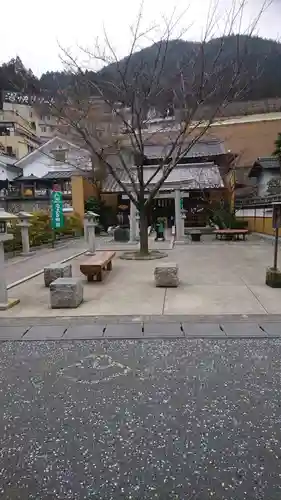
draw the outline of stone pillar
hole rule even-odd
[[[135,204],[131,201],[130,202],[130,242],[133,243],[136,241],[137,233],[137,228],[136,213],[136,211],[137,213]]]
[[[28,220],[32,218],[32,214],[24,212],[19,212],[18,216],[19,220],[18,227],[20,227],[21,231],[22,247],[22,254],[20,255],[27,256],[34,254],[34,252],[30,252],[29,231],[30,224]]]
[[[7,213],[3,208],[0,208],[0,310],[5,310],[11,307],[20,301],[17,299],[8,299],[7,286],[5,276],[4,246],[4,242],[8,241],[13,239],[13,235],[7,232],[7,221],[18,218],[15,215]]]
[[[8,299],[7,287],[4,273],[5,269],[4,268],[4,255],[3,238],[1,242],[0,240],[0,272],[1,276],[0,283],[0,310],[7,309]],[[7,239],[6,237],[5,240]],[[11,239],[13,238],[8,238]]]
[[[175,192],[175,216],[176,236],[176,241],[178,241],[182,240],[183,236],[182,231],[182,225],[183,225],[182,221],[180,204],[181,194],[180,189],[176,189]]]
[[[6,234],[0,234],[0,311],[2,310],[6,310],[19,303],[19,299],[8,299],[8,298],[7,286],[5,277],[4,254],[4,241],[8,241],[13,239],[13,236],[10,234],[4,233]]]
[[[86,213],[84,216],[84,239],[87,244],[88,242],[88,217]]]
[[[96,250],[95,231],[95,223],[91,221],[89,221],[87,225],[88,239],[88,248],[87,255],[95,255]]]
[[[26,256],[31,255],[35,252],[30,252],[29,232],[29,228],[31,224],[26,220],[21,220],[21,222],[17,225],[21,228],[22,248],[22,254],[20,255]]]

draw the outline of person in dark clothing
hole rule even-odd
[[[156,234],[155,241],[158,241],[158,239],[162,239],[160,240],[165,241],[164,230],[164,225],[163,221],[159,218],[158,217],[156,224],[155,231],[156,229]]]

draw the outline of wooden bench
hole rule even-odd
[[[245,242],[246,235],[250,232],[246,229],[220,229],[222,230],[218,230],[214,231],[217,240],[218,239],[232,240],[236,239],[239,240],[241,235],[243,239]]]
[[[94,281],[95,276],[97,281],[102,281],[102,274],[103,270],[108,270],[108,271],[112,270],[112,260],[115,255],[115,251],[102,251],[91,257],[86,260],[80,264],[80,270],[87,278],[88,282]]]

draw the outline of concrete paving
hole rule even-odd
[[[109,340],[74,342],[8,342],[0,344],[0,404],[1,474],[0,495],[3,500],[99,499],[108,500],[169,500],[251,500],[258,499],[281,500],[281,472],[280,449],[281,432],[280,377],[281,339],[188,339],[182,338],[162,341]]]
[[[58,243],[55,248],[38,248],[35,254],[27,257],[19,256],[6,260],[5,265],[5,274],[8,285],[23,279],[27,276],[42,270],[47,265],[64,260],[79,252],[87,249],[87,245],[83,238],[75,240],[71,240],[64,242]],[[96,244],[98,250],[105,250],[124,251],[130,249],[138,249],[138,243],[132,244],[114,242],[114,240],[110,237],[97,237]],[[171,247],[171,239],[167,238],[166,242],[155,242],[153,237],[149,237],[149,245],[151,249],[169,250]]]
[[[0,325],[0,341],[21,341],[82,340],[102,338],[113,339],[138,339],[187,338],[204,338],[202,339],[215,338],[223,339],[232,338],[277,338],[281,337],[281,321],[270,322],[247,320],[249,321],[211,322],[158,322],[154,321],[136,322],[137,321],[115,323],[107,322],[96,323],[85,318],[85,324],[73,325],[67,321],[63,324],[58,324],[46,325],[27,323],[19,326],[9,325]]]
[[[79,266],[84,256],[73,260],[73,275],[82,278],[84,286],[84,301],[78,309],[50,310],[49,305],[49,290],[43,287],[42,275],[11,290],[11,295],[21,299],[20,304],[8,311],[0,312],[0,318],[26,317],[91,316],[128,316],[133,315],[140,317],[155,315],[175,316],[184,315],[264,315],[281,313],[281,290],[268,288],[265,284],[266,267],[271,265],[273,250],[272,243],[259,240],[231,243],[217,242],[177,246],[172,250],[166,250],[169,256],[161,261],[176,261],[179,266],[180,286],[176,288],[160,289],[155,287],[153,277],[156,261],[125,261],[120,259],[118,251],[113,263],[113,269],[101,283],[87,283],[84,276],[80,273]]]
[[[49,248],[38,249],[34,255],[27,257],[23,257],[19,256],[5,261],[5,273],[7,284],[10,285],[13,283],[41,270],[46,266],[55,262],[59,262],[72,256],[77,253],[86,249],[85,241],[82,238],[77,240],[73,240],[60,244],[53,249]]]

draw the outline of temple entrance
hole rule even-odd
[[[188,197],[183,197],[183,208],[186,216],[185,221],[185,227],[203,227],[207,225],[209,217],[209,213],[207,209],[209,205],[210,193],[206,191],[207,192],[197,191],[190,191]]]
[[[165,221],[165,225],[170,228],[174,225],[175,211],[175,204],[174,197],[169,198],[157,198],[153,200],[151,210],[150,209],[149,225],[154,225],[156,221],[159,217],[163,218]]]

